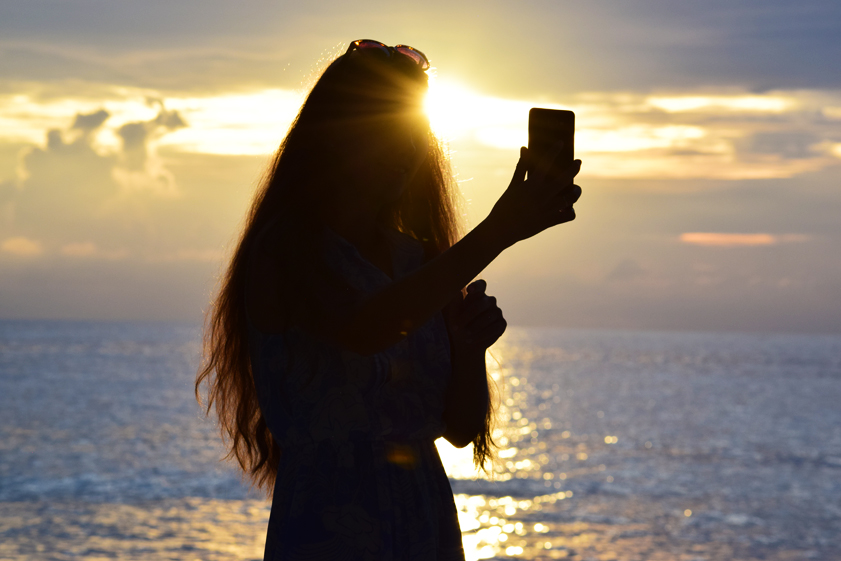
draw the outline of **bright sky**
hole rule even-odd
[[[841,332],[841,262],[835,249],[841,239],[841,76],[829,66],[841,56],[841,10],[835,2],[729,2],[679,3],[659,1],[564,3],[554,1],[359,5],[328,2],[310,8],[301,3],[186,1],[178,2],[35,1],[0,6],[0,317],[199,320],[268,157],[280,142],[318,68],[358,37],[410,44],[427,53],[435,67],[427,106],[433,125],[449,149],[462,193],[468,227],[482,219],[508,184],[520,145],[525,145],[528,108],[538,105],[576,111],[576,155],[583,160],[578,220],[511,247],[482,274],[511,324],[576,327]]]

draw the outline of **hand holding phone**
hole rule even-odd
[[[509,186],[494,206],[487,219],[500,234],[507,247],[549,228],[576,219],[573,205],[581,195],[581,188],[572,183],[580,170],[581,160],[574,160],[574,113],[567,111],[533,108],[529,114],[529,148],[522,147],[520,158]]]

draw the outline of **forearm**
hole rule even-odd
[[[425,323],[440,310],[507,247],[489,222],[484,221],[451,247],[416,270],[360,303],[349,316],[334,326],[331,335],[340,346],[365,355],[370,355],[383,350],[398,342],[409,332]]]
[[[455,446],[462,447],[470,443],[483,429],[489,403],[488,385],[485,358],[485,349],[464,349],[452,348],[451,355],[452,374],[445,398],[445,407],[443,418],[446,427],[445,438]]]

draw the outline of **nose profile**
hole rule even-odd
[[[396,154],[401,161],[408,161],[412,159],[417,151],[416,132],[411,128],[404,128],[399,136],[396,148]]]

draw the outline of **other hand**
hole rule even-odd
[[[485,294],[487,283],[483,280],[479,279],[467,286],[467,294],[462,298],[461,292],[445,309],[445,318],[449,331],[451,344],[454,348],[466,350],[484,351],[500,338],[507,326],[501,310],[496,303],[496,298]]]

